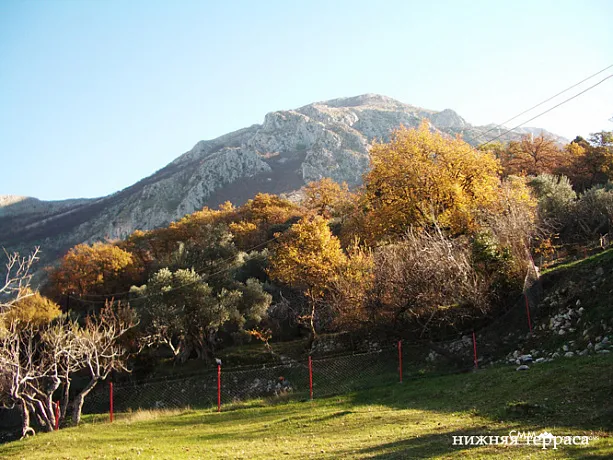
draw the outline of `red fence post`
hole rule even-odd
[[[55,424],[54,428],[56,431],[59,430],[59,426],[60,410],[60,402],[59,400],[55,402]]]
[[[221,366],[222,365],[218,364],[217,369],[217,411],[220,412],[221,410]]]
[[[402,383],[403,381],[402,359],[402,342],[400,339],[398,342],[398,351],[399,371],[399,382]]]
[[[532,328],[530,312],[530,307],[528,298],[526,293],[524,293],[525,302],[527,315],[528,324],[530,333],[532,334]]]
[[[474,330],[472,334],[473,342],[474,360],[474,365],[475,369],[478,369],[478,357],[477,353],[476,336]]]
[[[309,375],[309,382],[310,396],[310,400],[313,400],[313,383],[312,364],[312,358],[310,355],[308,359]]]
[[[109,387],[110,407],[110,422],[112,423],[114,419],[114,399],[113,382],[110,382]]]

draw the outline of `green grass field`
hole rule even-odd
[[[97,458],[240,458],[244,459],[295,458],[490,458],[613,458],[613,358],[605,356],[561,360],[534,366],[528,371],[518,372],[512,367],[497,367],[459,375],[418,378],[350,394],[311,401],[256,401],[234,406],[225,406],[221,414],[210,410],[147,411],[119,414],[111,425],[103,415],[88,417],[80,427],[68,428],[0,446],[0,457],[48,459]],[[561,446],[556,450],[544,450],[535,446],[452,446],[453,436],[488,435],[507,436],[510,430],[541,433],[544,429],[558,436],[573,435],[598,436],[586,446]]]

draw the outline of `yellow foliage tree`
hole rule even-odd
[[[352,199],[352,195],[348,188],[348,186],[344,181],[341,185],[329,178],[323,178],[321,180],[307,184],[304,188],[305,197],[304,204],[308,209],[313,210],[318,214],[326,218],[330,218],[337,214],[342,213],[344,209],[348,207]]]
[[[476,210],[487,206],[496,199],[496,191],[499,185],[499,163],[490,153],[477,150],[458,138],[454,139],[429,131],[428,124],[424,123],[417,129],[401,128],[392,133],[391,142],[375,144],[371,150],[371,170],[365,175],[366,237],[371,243],[385,236],[396,236],[404,234],[409,227],[425,228],[434,224],[448,229],[453,233],[461,233],[471,228],[474,224]]]
[[[60,308],[56,303],[37,292],[33,292],[28,289],[22,294],[21,299],[14,304],[10,310],[3,315],[4,319],[9,323],[16,321],[27,324],[38,325],[45,324],[62,314]]]
[[[316,304],[328,291],[339,274],[341,267],[347,263],[347,258],[343,252],[339,241],[330,231],[327,220],[321,216],[303,217],[279,238],[278,244],[271,259],[269,273],[271,277],[298,289],[302,290],[309,300],[311,305],[311,314],[307,316],[313,338],[316,334],[315,325]]]

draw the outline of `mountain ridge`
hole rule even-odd
[[[436,111],[410,105],[382,95],[370,94],[320,101],[290,110],[273,111],[266,114],[262,124],[255,124],[212,139],[199,141],[193,147],[162,168],[132,185],[105,197],[54,201],[44,201],[29,197],[0,196],[0,245],[23,250],[36,245],[43,247],[51,261],[76,243],[124,238],[135,230],[146,230],[165,225],[205,206],[213,207],[227,200],[239,205],[259,192],[282,194],[293,192],[308,182],[326,177],[345,182],[352,186],[358,185],[369,164],[369,148],[375,140],[387,141],[392,130],[400,126],[417,127],[425,118],[432,130],[452,135],[461,135],[469,143],[476,145],[485,141],[484,134],[487,130],[490,138],[506,131],[502,126],[492,131],[493,125],[474,127],[452,109]],[[519,139],[522,134],[539,128],[527,128],[504,135],[501,139],[505,141]]]

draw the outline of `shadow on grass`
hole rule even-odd
[[[508,436],[510,432],[499,429],[465,429],[425,435],[368,447],[355,451],[345,453],[373,459],[410,459],[429,458],[446,455],[458,454],[462,457],[472,458],[476,457],[483,458],[497,457],[512,458],[532,458],[549,454],[547,458],[572,458],[581,459],[585,458],[600,459],[611,459],[611,450],[606,446],[561,446],[554,450],[550,448],[543,450],[540,446],[526,445],[525,441],[519,441],[519,445],[504,445],[500,439],[498,445],[493,443],[482,446],[470,445],[454,445],[454,437],[487,436]]]
[[[512,367],[490,368],[473,373],[439,377],[408,379],[404,383],[358,392],[351,395],[351,403],[356,404],[380,404],[396,409],[417,409],[441,412],[468,412],[500,422],[522,423],[531,426],[554,426],[586,430],[613,430],[613,359],[607,355],[564,360],[533,366],[528,372],[518,372]]]

